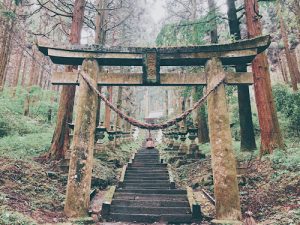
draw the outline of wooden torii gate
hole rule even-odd
[[[253,84],[253,73],[244,73],[226,72],[222,66],[236,66],[242,64],[250,64],[257,55],[267,49],[271,41],[269,35],[256,38],[228,44],[224,44],[201,46],[157,48],[103,48],[99,46],[70,45],[50,43],[39,40],[38,45],[40,51],[51,58],[53,63],[64,65],[82,65],[82,70],[88,75],[94,86],[168,86],[205,85],[209,88],[213,87],[225,76],[225,83],[229,85]],[[80,75],[77,70],[73,72],[54,72],[52,79],[52,84],[59,85],[80,85],[79,92],[79,98],[76,110],[77,114],[75,122],[74,137],[71,153],[65,211],[68,216],[74,217],[85,216],[89,207],[89,196],[91,183],[94,142],[94,136],[96,125],[96,108],[98,96]],[[214,180],[214,191],[216,203],[217,220],[241,221],[240,201],[236,171],[236,162],[233,150],[226,96],[224,84],[221,84],[208,98],[208,114],[213,174]],[[205,72],[193,73],[160,73],[160,68],[165,66],[205,66]],[[142,68],[142,73],[112,73],[99,70],[99,66],[137,66]]]

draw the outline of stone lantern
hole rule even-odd
[[[116,129],[115,138],[115,147],[120,147],[121,144],[122,132],[120,128],[121,127],[117,127]]]
[[[177,126],[176,128],[174,128],[172,133],[174,142],[173,145],[173,150],[175,151],[179,151],[180,146],[179,137],[179,130]]]
[[[103,151],[105,149],[104,145],[104,141],[103,140],[105,137],[105,133],[107,130],[105,126],[104,128],[104,124],[105,123],[101,122],[100,126],[96,128],[95,137],[95,143],[96,141],[95,148],[95,153]]]
[[[101,122],[99,127],[96,128],[96,137],[97,143],[101,143],[99,144],[103,143],[100,141],[103,140],[105,137],[105,133],[107,130],[105,126],[104,127],[104,122]]]
[[[166,136],[167,134],[168,141],[168,145],[167,149],[170,150],[174,149],[173,148],[174,142],[174,138],[173,131],[172,130],[168,130]]]
[[[193,157],[196,158],[198,157],[199,153],[199,147],[196,143],[196,141],[195,141],[198,136],[198,128],[193,125],[192,126],[188,128],[188,132],[189,134],[188,138],[191,140],[191,144],[189,146],[188,154]]]
[[[179,133],[179,137],[181,138],[179,138],[181,142],[179,149],[179,153],[177,154],[181,155],[184,155],[188,153],[188,147],[185,141],[186,141],[187,137],[186,139],[187,131],[183,125],[180,129]]]
[[[110,128],[107,132],[108,134],[109,144],[108,142],[107,147],[109,150],[113,150],[114,147],[114,143],[116,132],[114,129],[114,127],[112,124]]]

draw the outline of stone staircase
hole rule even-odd
[[[134,222],[146,223],[163,222],[174,223],[181,224],[193,222],[193,218],[186,190],[171,189],[172,185],[171,186],[167,165],[160,162],[158,149],[141,149],[135,156],[132,163],[127,166],[123,183],[114,193],[110,205],[109,213],[104,218],[111,221]]]

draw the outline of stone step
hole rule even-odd
[[[187,191],[186,190],[172,189],[159,189],[155,190],[141,189],[134,189],[128,190],[124,189],[120,189],[115,193],[124,193],[141,194],[159,194],[176,195],[186,195],[187,193]]]
[[[164,201],[162,200],[169,201],[186,201],[187,197],[186,195],[180,194],[175,195],[173,194],[142,194],[130,193],[120,192],[116,192],[114,195],[114,200],[135,200],[154,201]]]
[[[152,185],[150,184],[154,185],[158,185],[163,184],[161,185],[168,184],[169,184],[169,180],[163,181],[165,180],[157,180],[145,181],[141,183],[141,181],[139,180],[125,180],[124,182],[125,186],[127,184],[139,184]]]
[[[150,153],[143,152],[139,152],[134,155],[138,156],[136,155],[147,156],[158,156],[161,155],[157,152],[148,152]]]
[[[145,159],[141,160],[134,160],[133,162],[134,164],[138,163],[141,164],[139,163],[146,164],[156,164],[160,162],[159,160],[150,160]]]
[[[160,159],[159,156],[150,156],[152,157],[146,156],[140,156],[136,155],[134,158],[134,160],[155,160],[153,159],[158,160]]]
[[[158,153],[141,153],[139,152],[135,154],[135,156],[139,156],[150,157],[154,156],[158,157],[161,155]]]
[[[159,175],[168,175],[168,171],[167,170],[161,171],[143,171],[135,170],[137,171],[132,171],[128,170],[130,171],[126,171],[126,175],[153,175],[151,176],[156,175],[154,176]]]
[[[148,177],[146,178],[134,176],[135,177],[126,177],[125,175],[125,181],[131,181],[135,180],[134,181],[138,180],[140,182],[148,182],[163,181],[169,181],[169,177]]]
[[[132,165],[132,167],[151,167],[155,168],[160,167],[164,167],[168,166],[166,164],[156,163],[143,163],[133,162]]]
[[[159,158],[157,157],[150,157],[148,158],[144,157],[136,157],[135,156],[134,161],[138,162],[143,161],[159,161]]]
[[[169,180],[169,175],[166,173],[162,174],[151,174],[153,175],[145,174],[126,174],[125,176],[125,180],[127,179],[131,179],[131,180],[133,179],[142,181],[143,180],[162,180],[164,179]]]
[[[132,222],[132,221],[140,223],[148,223],[146,224],[157,222],[159,221],[178,224],[191,223],[192,221],[192,215],[188,214],[189,215],[181,214],[183,215],[173,214],[159,215],[139,214],[128,214],[116,213],[112,213],[110,216],[112,220],[117,221]]]
[[[138,159],[159,159],[160,158],[159,155],[135,155],[135,157],[133,158]]]
[[[138,184],[127,184],[122,188],[126,190],[133,189],[138,189],[136,188],[141,189],[169,189],[170,185],[171,184],[166,184],[152,185],[146,184],[148,185]]]
[[[131,171],[146,172],[162,172],[167,171],[167,168],[166,167],[158,168],[148,168],[150,167],[144,168],[137,168],[133,167],[132,169],[132,167],[128,167],[126,171]]]
[[[112,203],[112,205],[123,206],[142,207],[146,206],[151,207],[189,207],[189,205],[188,201],[178,201],[164,200],[166,201],[159,200],[155,201],[151,200],[150,201],[140,200],[113,200]]]
[[[136,153],[133,162],[129,164],[126,171],[122,188],[116,190],[114,194],[110,210],[110,213],[107,219],[113,221],[132,222],[145,223],[164,222],[181,224],[190,223],[192,222],[192,216],[187,197],[187,190],[170,189],[170,179],[166,163],[161,164],[158,150],[154,149],[141,149],[138,153]]]
[[[112,205],[111,210],[112,213],[137,214],[159,214],[157,215],[166,214],[191,214],[190,208],[188,207],[170,207],[172,208],[166,207],[150,207],[146,205],[142,207],[122,206],[120,206]]]

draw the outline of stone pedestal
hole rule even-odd
[[[95,145],[94,153],[96,153],[94,154],[100,153],[105,151],[105,144],[101,142],[97,142]]]
[[[186,143],[184,142],[182,142],[179,147],[179,153],[183,155],[184,154],[188,154],[189,149]]]
[[[114,149],[114,142],[113,141],[109,141],[105,146],[105,151],[113,151]]]
[[[118,148],[121,146],[121,142],[120,138],[116,138],[115,143],[115,147]]]
[[[189,145],[189,149],[188,152],[189,150],[189,154],[192,158],[196,159],[199,159],[200,157],[200,152],[199,147],[196,143],[192,143]]]
[[[172,149],[175,151],[179,151],[180,145],[181,144],[177,141],[174,141]]]

